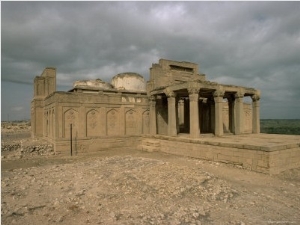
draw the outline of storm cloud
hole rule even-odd
[[[32,84],[35,76],[40,75],[45,66],[57,67],[57,83],[66,90],[70,89],[74,80],[99,78],[109,82],[114,75],[123,72],[136,72],[142,74],[147,81],[149,77],[149,68],[161,58],[193,62],[200,65],[200,72],[206,74],[208,79],[222,83],[239,85],[257,88],[262,91],[261,118],[300,118],[300,25],[300,2],[295,2],[2,2],[1,15],[1,39],[2,43],[1,70],[2,92],[2,106],[8,101],[12,101],[13,90],[8,90],[2,87],[6,82],[11,83]],[[8,114],[9,108],[23,107],[28,118],[30,101],[24,100],[2,109],[2,114]]]

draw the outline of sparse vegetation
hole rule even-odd
[[[285,134],[296,135],[300,135],[300,119],[263,119],[260,121],[261,127],[261,133],[276,134]]]

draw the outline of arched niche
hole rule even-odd
[[[86,117],[86,134],[88,137],[95,136],[99,136],[99,131],[100,131],[99,127],[100,123],[99,118],[99,112],[97,110],[93,109],[91,109],[91,110],[87,112]]]
[[[70,136],[70,126],[72,123],[72,136],[77,136],[78,124],[78,111],[72,108],[71,108],[67,110],[66,110],[63,115],[63,127],[64,125],[63,132],[63,137],[65,138],[69,138]]]
[[[115,109],[112,109],[108,111],[107,114],[106,119],[107,117],[107,123],[106,121],[107,126],[106,128],[107,134],[108,136],[119,135],[119,130],[120,130],[119,126],[120,124],[119,120],[120,120],[119,116],[119,112]]]
[[[149,110],[147,110],[143,112],[142,117],[142,134],[149,134],[150,132],[150,128],[148,127],[150,126],[149,122],[150,124],[149,119],[149,114],[150,114]]]
[[[136,111],[132,110],[128,110],[125,115],[125,134],[128,135],[134,135],[138,134],[137,127],[138,129],[137,124],[137,120],[138,120]]]

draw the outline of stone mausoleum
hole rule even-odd
[[[173,153],[202,158],[217,161],[236,161],[232,159],[220,160],[218,156],[222,157],[222,153],[213,153],[215,150],[201,154],[202,145],[221,145],[215,144],[214,139],[205,140],[209,137],[220,138],[260,133],[260,122],[259,109],[260,91],[253,88],[222,84],[208,81],[204,74],[199,74],[199,68],[197,64],[188,62],[182,62],[160,59],[158,63],[152,64],[150,71],[150,80],[146,82],[140,74],[130,72],[118,74],[113,77],[110,83],[105,82],[100,79],[75,81],[72,89],[66,92],[56,91],[56,68],[46,68],[40,76],[34,78],[34,95],[31,106],[32,137],[37,138],[43,138],[53,144],[56,153],[69,154],[71,146],[76,154],[81,154],[107,148],[122,147],[136,147],[144,150],[172,152],[170,143],[162,148],[163,142],[172,140],[174,147],[183,148],[182,151]],[[252,170],[261,171],[252,167],[253,162],[237,159],[244,165],[251,165]],[[191,149],[184,150],[185,143],[194,143]],[[198,148],[200,149],[196,155],[188,152]],[[269,172],[269,162],[262,166],[268,167],[264,172]],[[245,103],[245,99],[252,100]]]

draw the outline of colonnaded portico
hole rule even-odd
[[[204,74],[197,74],[198,70],[198,65],[193,63],[185,62],[179,62],[161,59],[158,64],[154,64],[150,70],[150,80],[147,85],[147,90],[150,102],[150,132],[152,135],[159,134],[163,134],[171,136],[175,136],[181,133],[189,133],[190,137],[197,138],[202,134],[207,133],[212,133],[217,136],[222,136],[224,132],[233,134],[256,133],[260,133],[260,122],[259,109],[260,91],[252,88],[220,84],[206,80]],[[246,109],[243,99],[250,96],[252,100],[252,106],[250,110],[252,115],[248,116],[251,121],[250,130],[246,123]],[[227,111],[228,118],[224,117],[224,107]]]

